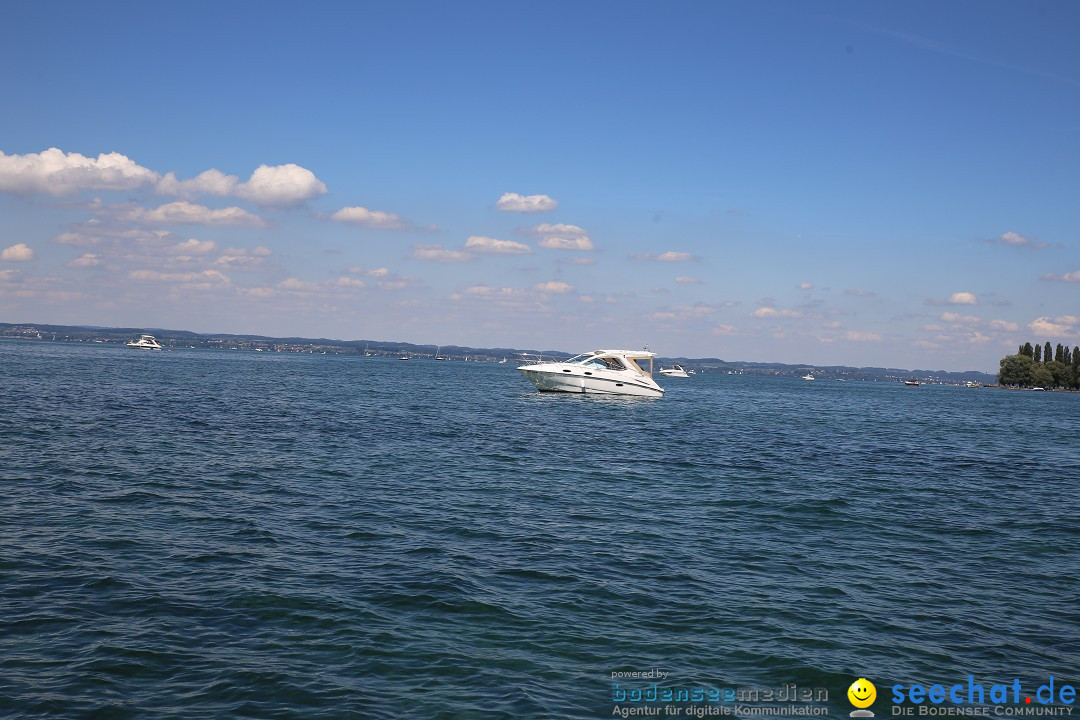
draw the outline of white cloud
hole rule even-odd
[[[960,324],[975,324],[981,321],[979,317],[970,315],[964,316],[957,313],[949,312],[944,312],[941,316],[942,320],[949,323]]]
[[[164,224],[198,224],[220,226],[239,226],[262,227],[266,225],[265,220],[237,206],[213,210],[204,206],[181,200],[165,204],[152,210],[136,207],[128,207],[121,213],[123,218],[131,221]]]
[[[56,148],[50,148],[42,152],[23,155],[6,155],[0,151],[0,191],[20,193],[46,193],[56,196],[72,194],[84,190],[130,190],[158,181],[158,174],[135,163],[124,155],[117,153],[102,153],[96,158],[87,157],[77,153],[66,153]]]
[[[265,263],[263,258],[242,253],[238,254],[224,254],[218,257],[214,262],[215,265],[231,268],[247,268],[258,267]]]
[[[273,297],[277,295],[277,292],[271,288],[259,287],[254,287],[252,288],[238,288],[237,292],[241,295],[249,297],[261,299]]]
[[[358,206],[342,208],[330,216],[333,221],[350,223],[379,229],[398,230],[409,229],[411,225],[397,214],[372,210]]]
[[[547,293],[560,294],[567,293],[573,290],[573,286],[561,281],[548,281],[548,282],[537,284],[534,288],[540,292]]]
[[[148,270],[133,270],[128,273],[129,279],[159,282],[168,282],[191,283],[201,281],[210,281],[222,284],[229,284],[229,278],[217,270],[205,270],[200,272],[170,273]]]
[[[658,255],[650,253],[640,253],[629,255],[633,259],[663,262],[688,262],[698,259],[690,253],[672,251],[668,251]]]
[[[958,305],[962,304],[967,305],[973,305],[977,304],[977,299],[975,295],[969,292],[954,292],[948,299],[948,304]]]
[[[551,224],[543,223],[536,226],[531,231],[540,238],[539,245],[545,248],[563,250],[586,251],[594,249],[593,244],[587,232],[582,228],[575,225],[565,224]]]
[[[727,336],[734,335],[738,332],[734,326],[727,324],[721,324],[713,327],[711,331],[713,335]]]
[[[93,267],[101,265],[101,261],[97,254],[91,253],[85,253],[80,257],[73,260],[67,264],[69,267],[78,268],[84,268]]]
[[[990,328],[997,330],[1011,332],[1017,332],[1020,328],[1018,324],[1012,322],[1001,320],[995,320],[990,323]]]
[[[327,193],[327,187],[311,171],[295,164],[291,163],[277,166],[260,165],[252,174],[248,181],[235,187],[235,194],[260,205],[288,207],[298,205],[312,198]]]
[[[525,196],[515,193],[504,193],[496,203],[496,209],[507,212],[533,213],[546,212],[556,209],[558,202],[546,195],[533,195]]]
[[[362,280],[345,276],[341,276],[336,280],[334,284],[340,287],[350,287],[361,288],[365,287],[365,283]]]
[[[23,262],[32,260],[34,256],[33,250],[24,243],[19,243],[8,247],[0,252],[0,260],[18,262]]]
[[[1044,274],[1040,279],[1048,281],[1055,281],[1071,283],[1075,282],[1080,283],[1080,270],[1068,273],[1063,275],[1051,274]]]
[[[999,238],[986,241],[994,244],[998,242],[1014,247],[1021,247],[1033,249],[1041,249],[1051,247],[1051,243],[1047,242],[1037,242],[1019,233],[1010,231],[1002,234]]]
[[[173,172],[168,173],[158,181],[156,188],[157,194],[190,197],[201,195],[228,196],[235,191],[239,183],[239,178],[232,175],[227,175],[216,169],[210,169],[189,180],[179,181]]]
[[[500,240],[493,238],[481,236],[470,236],[465,243],[465,250],[475,252],[493,254],[528,254],[532,253],[532,249],[528,245],[512,241]]]
[[[770,306],[765,306],[755,310],[752,314],[753,317],[764,318],[804,318],[806,314],[800,311],[785,309],[780,309]]]
[[[414,245],[410,257],[415,259],[446,263],[463,262],[473,259],[471,255],[463,251],[445,249],[440,245]]]
[[[295,277],[290,277],[278,283],[278,287],[286,290],[299,291],[305,291],[310,292],[318,289],[318,284],[303,281]]]
[[[881,336],[876,333],[870,332],[848,331],[845,335],[845,339],[855,342],[877,342],[882,340]]]
[[[799,289],[804,290],[810,290],[814,288],[813,284],[808,282],[804,282],[799,285]]]
[[[844,292],[846,295],[858,297],[871,297],[875,296],[875,292],[859,289],[846,289]]]
[[[1073,331],[1073,327],[1077,324],[1077,318],[1070,316],[1062,316],[1052,320],[1047,317],[1040,317],[1030,323],[1028,327],[1037,334],[1055,336],[1068,335]]]
[[[216,247],[216,243],[211,240],[200,241],[194,238],[175,244],[172,249],[174,252],[181,255],[204,255],[213,251]]]
[[[686,285],[696,285],[703,284],[703,281],[697,278],[689,276],[680,276],[675,279],[677,284]]]

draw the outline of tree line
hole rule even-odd
[[[1011,386],[1080,389],[1080,345],[1070,349],[1059,342],[1054,349],[1049,341],[1042,345],[1027,342],[1019,347],[1017,354],[1001,358],[998,379],[1001,385]]]

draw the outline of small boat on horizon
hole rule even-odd
[[[544,362],[522,365],[516,369],[541,392],[559,392],[638,396],[643,397],[662,397],[665,391],[653,380],[653,359],[656,354],[646,350],[594,350],[562,361]]]
[[[912,380],[905,380],[904,383],[907,386],[918,386],[921,384],[919,380],[915,379],[910,379]]]
[[[811,372],[806,375],[803,376],[802,379],[808,381],[812,381],[816,379],[813,374],[812,372]]]
[[[153,335],[145,334],[141,334],[138,340],[133,340],[126,343],[126,347],[137,349],[156,350],[160,351],[163,350],[163,346],[159,343]]]
[[[658,373],[666,377],[680,377],[685,378],[689,377],[689,372],[680,365],[676,364],[671,368],[661,368]]]

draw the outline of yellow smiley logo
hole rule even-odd
[[[870,706],[876,698],[876,688],[872,683],[864,678],[860,678],[852,683],[848,690],[847,694],[850,702],[857,708],[866,708]]]

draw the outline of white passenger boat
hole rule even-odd
[[[653,359],[656,354],[648,351],[618,350],[595,350],[563,361],[534,363],[519,366],[517,370],[540,391],[626,395],[650,397],[662,397],[665,391],[653,379]]]
[[[680,365],[676,364],[671,368],[661,368],[658,373],[666,377],[679,377],[684,378],[689,377],[689,373]]]
[[[163,350],[162,345],[158,342],[154,336],[147,334],[142,334],[138,340],[133,340],[126,343],[126,346],[130,348],[153,350]]]

